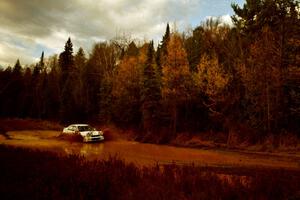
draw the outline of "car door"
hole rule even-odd
[[[68,126],[66,132],[69,134],[74,134],[75,132],[75,126]]]
[[[78,126],[73,126],[73,131],[72,129],[73,133],[72,131],[73,134],[78,134],[79,132]]]

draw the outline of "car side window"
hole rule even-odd
[[[74,126],[73,129],[73,131],[76,131],[74,132],[78,131],[78,127],[76,126]]]

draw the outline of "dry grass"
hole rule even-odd
[[[61,131],[63,127],[62,125],[57,122],[41,120],[29,119],[9,119],[5,118],[7,119],[0,119],[0,130],[2,130],[2,132],[12,131],[21,130],[52,130]]]
[[[259,152],[281,152],[300,153],[300,139],[295,134],[287,133],[276,135],[270,135],[266,136],[255,142],[254,143],[250,137],[240,136],[236,134],[229,135],[224,133],[204,132],[206,133],[192,134],[184,133],[178,134],[175,138],[170,141],[170,144],[177,146],[197,148],[212,149],[218,148],[227,149],[243,150]]]
[[[215,139],[219,138],[216,135],[213,139],[212,137],[211,134],[204,133],[203,135],[196,135],[184,133],[181,134],[179,134],[170,142],[172,145],[185,147],[200,148],[213,148],[224,147],[225,145],[225,143],[217,142]]]
[[[219,199],[278,199],[299,198],[300,185],[299,181],[300,177],[299,171],[292,171],[261,169],[253,169],[242,168],[238,169],[224,168],[213,168],[197,167],[192,165],[186,166],[168,165],[139,168],[132,164],[127,164],[123,161],[115,157],[111,157],[106,160],[88,161],[83,157],[75,155],[65,156],[60,156],[53,153],[11,148],[0,146],[0,171],[4,172],[0,177],[0,193],[2,199],[103,199],[107,200],[112,199]]]
[[[255,151],[274,152],[285,152],[296,153],[300,152],[300,139],[296,136],[292,134],[288,133],[284,133],[286,134],[275,135],[277,136],[271,135],[270,135],[264,138],[259,142],[256,144],[246,146],[245,149]]]

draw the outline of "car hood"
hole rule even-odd
[[[80,135],[84,137],[88,134],[91,133],[93,135],[100,135],[99,131],[83,131],[79,133],[81,134]]]

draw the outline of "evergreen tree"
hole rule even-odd
[[[156,61],[160,75],[162,72],[162,67],[164,64],[164,60],[165,60],[168,53],[167,47],[170,40],[170,30],[169,23],[167,23],[166,30],[160,45],[158,45],[156,56]]]
[[[73,53],[73,45],[70,38],[69,38],[66,43],[64,52],[61,53],[59,59],[59,65],[62,73],[60,82],[61,88],[61,104],[60,108],[61,120],[66,122],[74,120],[78,117],[80,117],[76,112],[78,101],[78,89],[76,86],[77,81],[79,77],[79,74],[75,67]]]
[[[289,22],[300,20],[299,19],[299,10],[296,9],[299,8],[299,0],[247,0],[242,9],[238,4],[232,4],[232,7],[235,13],[232,18],[236,26],[245,34],[249,37],[254,37],[260,34],[265,26],[268,26],[272,32],[281,32],[282,35],[285,32],[289,31],[290,26],[296,25]]]
[[[287,69],[289,65],[295,65],[297,55],[300,51],[300,47],[299,43],[300,39],[300,14],[299,10],[300,4],[298,0],[247,0],[242,9],[236,4],[231,5],[235,13],[235,14],[232,18],[235,24],[238,28],[244,37],[246,47],[245,50],[249,49],[249,45],[252,45],[253,41],[260,38],[265,28],[268,27],[273,34],[275,38],[279,43],[280,55],[280,59],[279,61],[281,69],[286,71],[284,74],[288,74],[287,73]]]
[[[50,119],[57,119],[59,115],[60,107],[60,100],[61,89],[59,83],[60,77],[59,66],[56,55],[55,55],[49,58],[49,66],[51,70],[50,71],[48,74],[47,83],[47,91],[46,95],[47,101],[47,117]]]
[[[25,70],[23,77],[23,83],[24,87],[21,96],[22,100],[21,101],[21,117],[25,118],[26,117],[30,116],[30,110],[32,103],[32,94],[31,83],[32,75],[31,70],[28,66]]]
[[[167,23],[165,34],[163,37],[162,43],[161,46],[161,51],[163,56],[162,56],[163,58],[168,55],[168,51],[167,48],[169,47],[167,47],[170,40],[170,30],[169,23]]]
[[[141,94],[142,102],[143,127],[146,132],[150,132],[158,128],[159,111],[160,107],[160,101],[161,97],[160,84],[158,80],[156,68],[154,65],[154,53],[153,42],[150,42],[149,46],[148,44],[147,58],[146,62],[144,66],[143,75],[143,79],[142,96]]]
[[[138,56],[139,51],[135,43],[134,42],[133,40],[129,45],[125,54],[125,55],[130,56]]]
[[[204,47],[204,34],[205,32],[203,27],[199,26],[193,30],[193,35],[185,40],[185,48],[187,53],[187,57],[189,62],[190,69],[191,71],[195,71],[197,70],[197,66],[199,62],[201,55],[202,53],[203,55]]]
[[[16,63],[13,68],[11,79],[12,82],[11,83],[9,86],[10,94],[9,93],[10,99],[9,107],[11,108],[11,112],[10,115],[13,116],[20,117],[21,109],[21,96],[23,89],[23,84],[22,67],[20,63],[19,58],[16,62]]]
[[[45,65],[44,60],[44,50],[41,55],[39,65],[41,69],[42,70],[43,70]]]
[[[74,58],[76,68],[81,72],[81,70],[82,72],[86,64],[87,58],[86,60],[85,53],[82,47],[80,47]]]
[[[21,71],[22,67],[19,60],[18,58],[13,68],[13,75],[18,76],[22,75],[21,74]]]
[[[80,117],[81,115],[83,119],[85,114],[84,108],[85,106],[85,99],[86,101],[85,94],[86,96],[84,81],[84,75],[86,68],[87,59],[86,59],[84,50],[80,47],[77,52],[74,58],[75,65],[77,77],[76,89],[76,93],[75,96],[77,96],[77,112]]]
[[[69,37],[65,45],[64,50],[60,55],[59,58],[59,65],[62,73],[61,82],[61,86],[63,87],[65,82],[66,82],[69,77],[70,73],[72,73],[74,69],[74,64],[73,49],[73,45],[70,38]]]
[[[42,108],[42,92],[41,83],[43,78],[41,74],[44,67],[44,52],[42,52],[41,57],[39,62],[34,65],[32,77],[30,83],[31,92],[32,102],[30,110],[30,115],[35,118],[41,118]]]
[[[0,81],[0,115],[3,117],[7,117],[10,115],[11,111],[11,84],[13,83],[12,76],[12,69],[9,65],[5,70],[1,72]]]

